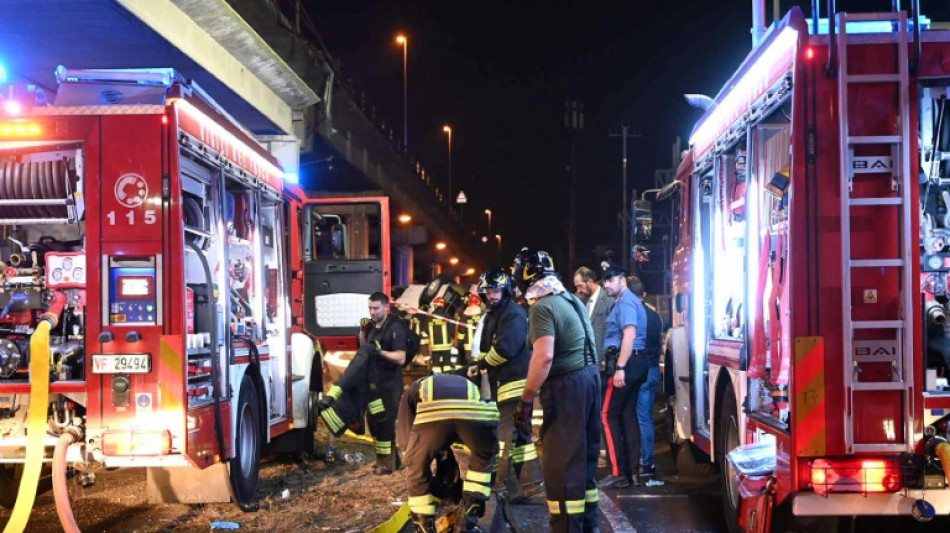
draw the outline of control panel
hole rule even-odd
[[[160,299],[161,290],[155,257],[141,258],[133,258],[109,257],[108,279],[109,295],[107,300],[108,310],[108,324],[117,326],[159,325],[161,312]]]

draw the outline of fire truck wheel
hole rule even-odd
[[[318,404],[320,397],[320,393],[311,391],[308,398],[308,414],[307,418],[308,422],[307,427],[300,430],[302,434],[301,437],[301,451],[312,456],[314,453],[314,446],[315,432],[317,427],[319,412]]]
[[[244,375],[240,388],[236,420],[236,426],[235,453],[230,462],[230,479],[234,495],[238,504],[245,505],[255,500],[259,476],[262,447],[260,407],[257,390],[250,377]]]
[[[665,396],[664,400],[666,404],[665,418],[666,424],[666,431],[667,441],[671,448],[675,460],[677,450],[675,448],[679,445],[676,430],[676,424],[675,420],[676,412],[676,407],[675,396]]]
[[[671,444],[671,450],[675,460],[677,470],[682,476],[689,477],[704,477],[712,475],[715,471],[715,466],[709,462],[704,453],[700,450],[689,440],[679,444]]]
[[[15,504],[22,474],[24,468],[22,464],[11,464],[0,464],[0,506],[11,510]]]
[[[735,468],[726,460],[726,454],[733,449],[740,445],[738,423],[738,416],[734,392],[732,387],[728,385],[722,396],[716,428],[716,453],[721,475],[721,490],[724,514],[728,528],[731,533],[739,533],[743,531],[739,525],[739,513],[741,502]]]
[[[663,378],[663,393],[668,397],[672,397],[676,395],[675,380],[671,353],[668,349],[664,355]]]

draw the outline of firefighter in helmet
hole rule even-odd
[[[593,330],[584,304],[563,286],[555,270],[553,261],[546,251],[524,248],[514,259],[512,275],[530,308],[528,338],[533,350],[526,382],[515,412],[515,424],[521,431],[530,431],[533,400],[539,392],[544,415],[541,436],[546,452],[541,461],[550,514],[551,530],[555,533],[598,531],[598,492],[595,481],[595,475],[600,446],[600,385]]]
[[[453,336],[450,331],[449,324],[445,319],[449,318],[444,297],[436,297],[432,302],[430,311],[434,316],[429,317],[428,324],[428,337],[433,371],[440,372],[451,370],[451,364],[450,359],[453,346]]]
[[[492,399],[497,403],[501,418],[499,426],[499,454],[497,490],[508,490],[513,501],[527,498],[527,493],[539,490],[542,483],[537,451],[531,439],[532,432],[514,428],[514,412],[523,392],[531,356],[531,350],[527,343],[528,323],[526,311],[511,300],[511,277],[508,270],[501,268],[492,268],[481,275],[477,290],[487,307],[479,343],[481,355],[473,366],[469,367],[469,377],[475,377],[479,371],[486,371]]]
[[[477,387],[464,377],[451,374],[432,374],[413,383],[401,398],[398,414],[397,442],[402,450],[406,468],[410,511],[417,533],[436,533],[435,520],[437,503],[442,499],[454,497],[451,481],[454,476],[444,468],[453,464],[451,445],[459,439],[471,452],[470,458],[462,489],[455,530],[461,533],[481,532],[477,524],[485,509],[485,503],[490,494],[491,475],[497,452],[497,428],[499,416],[495,403],[481,400]],[[437,463],[437,471],[434,476],[430,467],[434,459]]]

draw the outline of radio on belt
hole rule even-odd
[[[160,270],[160,257],[134,257],[114,256],[108,258],[108,270],[107,270],[109,294],[106,300],[108,323],[115,326],[161,325],[161,281],[157,274]]]

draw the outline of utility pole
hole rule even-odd
[[[568,165],[568,174],[569,186],[568,190],[569,202],[568,253],[568,264],[569,270],[568,275],[572,275],[575,269],[576,249],[576,188],[575,141],[577,133],[584,128],[584,104],[575,100],[570,100],[565,103],[564,125],[570,140],[570,157]]]
[[[628,166],[627,147],[627,139],[630,137],[642,137],[642,135],[628,133],[629,126],[624,123],[621,127],[621,134],[611,133],[609,137],[621,137],[622,141],[622,209],[621,213],[622,225],[622,238],[621,242],[622,258],[622,265],[629,273],[629,261],[632,247],[628,240],[630,236],[629,226],[630,222],[629,201],[627,190],[627,170]]]

